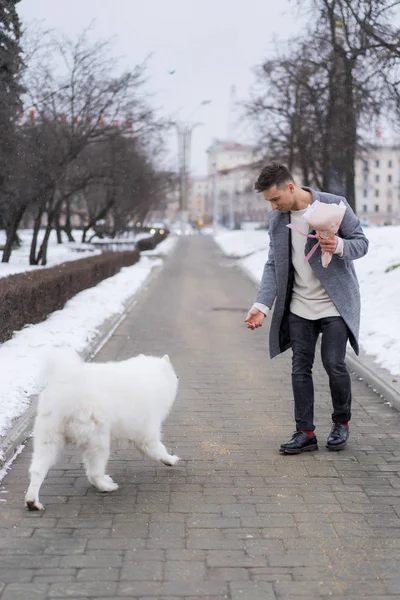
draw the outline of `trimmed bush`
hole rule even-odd
[[[14,332],[22,329],[25,325],[39,323],[46,319],[49,314],[64,307],[67,301],[80,292],[96,285],[105,279],[118,273],[122,267],[130,266],[138,262],[140,258],[139,250],[120,252],[105,252],[100,255],[74,261],[63,263],[54,267],[36,270],[0,278],[0,344],[12,337]]]
[[[137,241],[136,246],[139,251],[144,251],[151,250],[155,249],[157,245],[167,237],[167,234],[162,234],[157,231],[153,236],[147,238],[143,238]]]

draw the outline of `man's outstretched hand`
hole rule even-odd
[[[245,323],[247,323],[247,328],[253,330],[257,328],[262,326],[265,316],[263,312],[258,309],[254,307],[248,312],[248,313],[245,320]]]

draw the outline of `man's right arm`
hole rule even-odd
[[[277,291],[276,286],[275,261],[274,256],[274,246],[270,237],[270,242],[268,259],[264,267],[263,273],[259,289],[253,306],[266,314],[272,307],[275,300]]]
[[[276,294],[275,261],[274,263],[274,251],[272,242],[270,237],[270,243],[268,259],[265,265],[258,293],[256,299],[245,320],[249,329],[253,330],[261,327],[264,319],[267,315],[274,302]]]
[[[264,315],[267,316],[270,309],[269,307],[261,303],[256,302],[253,304],[253,308],[255,308],[262,312],[263,312]]]

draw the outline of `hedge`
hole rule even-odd
[[[133,265],[141,259],[139,250],[116,252],[105,252],[100,255],[65,263],[52,267],[8,276],[0,279],[0,344],[11,338],[14,332],[20,330],[27,324],[33,324],[41,322],[52,312],[63,308],[67,301],[80,292],[96,285],[103,280],[118,273],[122,267]]]
[[[151,250],[155,249],[158,244],[165,239],[167,235],[166,233],[162,234],[157,231],[152,237],[142,238],[136,242],[136,246],[138,250],[143,251]]]

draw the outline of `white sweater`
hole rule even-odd
[[[314,273],[309,263],[304,261],[307,238],[299,233],[298,231],[292,230],[291,235],[292,257],[292,262],[294,270],[294,281],[290,308],[291,312],[305,319],[313,320],[340,315],[319,280]],[[305,234],[309,234],[309,225],[303,217],[306,209],[298,211],[290,211],[291,222],[294,226]],[[335,254],[342,255],[343,251],[343,240],[337,237],[338,243]],[[254,306],[266,314],[272,308],[256,302]]]

